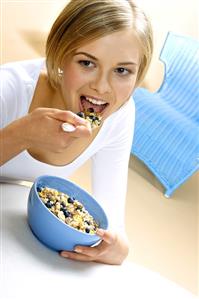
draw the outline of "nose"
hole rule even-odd
[[[90,88],[94,90],[100,94],[102,94],[109,93],[111,90],[110,78],[109,78],[108,74],[100,72],[101,73],[95,74],[95,75],[94,79],[93,77],[90,83]]]

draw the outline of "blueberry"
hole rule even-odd
[[[37,192],[41,192],[44,187],[42,185],[38,185],[37,188]]]
[[[74,203],[74,199],[69,197],[68,199],[68,203],[74,204],[72,203]]]
[[[78,112],[77,115],[82,118],[84,118],[85,117],[84,112]]]
[[[85,230],[86,233],[89,233],[90,231],[89,227],[88,229],[87,227]]]
[[[51,208],[53,205],[53,203],[49,201],[45,204],[47,208]]]
[[[66,216],[66,218],[71,216],[70,212],[69,212],[66,210],[63,211],[65,218]]]

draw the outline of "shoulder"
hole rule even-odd
[[[105,120],[105,126],[108,127],[109,127],[109,131],[112,132],[112,135],[124,135],[126,131],[127,135],[128,133],[128,132],[133,130],[134,126],[135,118],[135,106],[133,98],[131,97],[123,106],[107,118],[107,120]]]
[[[4,81],[7,80],[7,82],[12,81],[13,83],[15,82],[19,83],[20,81],[26,83],[34,81],[38,76],[43,65],[44,65],[45,61],[42,57],[41,59],[37,59],[20,61],[12,62],[1,65],[0,69],[1,71],[1,77],[5,79]]]
[[[104,122],[100,130],[100,142],[100,146],[101,148],[105,147],[118,148],[129,148],[132,142],[134,132],[135,116],[135,107],[134,102],[132,96],[126,103],[115,112],[108,117]]]
[[[108,117],[106,121],[110,123],[113,123],[118,126],[121,125],[121,122],[126,123],[128,123],[132,121],[132,118],[134,118],[135,110],[135,106],[133,98],[131,97],[128,101],[115,112],[113,113]]]
[[[1,92],[5,98],[6,97],[7,97],[19,94],[21,97],[21,94],[30,92],[29,88],[34,88],[38,79],[41,70],[43,65],[45,64],[44,59],[33,59],[35,60],[30,60],[20,61],[8,63],[1,65],[0,70]]]
[[[34,59],[36,60],[16,61],[18,62],[7,63],[0,66],[0,103],[2,108],[1,111],[2,126],[5,126],[16,118],[22,116],[27,110],[31,100],[41,69],[44,64],[44,59]]]

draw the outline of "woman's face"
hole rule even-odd
[[[139,66],[140,56],[140,50],[139,45],[131,30],[127,30],[114,33],[98,39],[87,44],[77,49],[72,57],[68,58],[65,63],[63,70],[63,75],[61,85],[61,90],[67,109],[76,112],[86,110],[91,107],[98,113],[100,113],[103,119],[107,118],[111,113],[119,109],[130,97],[135,86]]]

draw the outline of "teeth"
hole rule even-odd
[[[106,104],[106,102],[102,100],[97,100],[92,98],[86,97],[86,100],[93,104],[97,105],[101,105]]]

